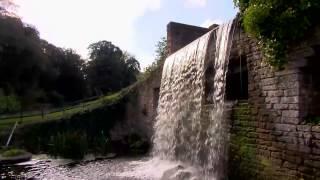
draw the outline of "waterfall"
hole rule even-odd
[[[233,33],[233,21],[221,25],[216,29],[212,30],[170,56],[166,60],[163,69],[160,91],[160,95],[155,126],[154,143],[154,155],[163,159],[185,162],[194,166],[201,167],[204,179],[219,179],[223,178],[225,170],[228,134],[224,124],[224,100],[227,68]],[[206,68],[211,64],[214,68],[214,81],[211,96],[213,105],[208,109],[205,103],[205,74]],[[207,116],[204,115],[207,111]]]

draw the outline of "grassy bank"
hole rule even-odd
[[[73,106],[65,107],[59,110],[48,113],[44,115],[41,114],[29,116],[22,116],[21,118],[16,116],[9,117],[0,120],[0,131],[11,129],[17,120],[19,122],[19,126],[29,124],[42,122],[47,121],[51,121],[69,118],[76,114],[86,113],[98,108],[115,103],[121,99],[129,93],[136,86],[134,85],[131,86],[127,88],[126,88],[119,92],[115,93],[111,95],[104,96],[95,100],[78,104],[78,105]]]
[[[40,116],[34,116],[26,117],[21,121],[15,118],[0,120],[0,128],[12,127],[15,122],[19,121],[20,123],[13,137],[12,142],[13,146],[25,149],[30,152],[35,153],[46,153],[55,156],[60,156],[69,158],[80,159],[87,153],[101,155],[111,153],[115,153],[119,155],[124,154],[138,154],[147,152],[149,147],[148,141],[144,138],[136,134],[129,134],[116,141],[111,140],[110,131],[116,123],[121,123],[126,117],[126,103],[135,99],[135,88],[138,83],[117,93],[94,100],[74,107],[70,107],[64,111],[59,111],[52,113],[44,119]],[[8,137],[8,133],[10,132],[10,128],[8,128],[0,134],[0,140],[3,144]]]

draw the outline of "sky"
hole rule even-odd
[[[92,43],[102,40],[110,41],[115,45],[135,56],[139,61],[143,69],[154,61],[155,51],[155,45],[161,38],[166,36],[166,26],[171,21],[206,27],[214,23],[222,23],[235,17],[237,11],[234,7],[232,0],[14,0],[18,6],[17,13],[23,21],[36,27],[40,33],[40,37],[57,46],[65,48],[72,48],[84,58],[88,58],[88,52],[87,47]]]

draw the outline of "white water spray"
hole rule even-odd
[[[200,168],[204,176],[200,179],[222,179],[225,172],[228,134],[224,124],[224,101],[226,78],[227,69],[233,33],[233,20],[231,22],[221,25],[216,29],[209,32],[178,51],[167,58],[163,69],[158,110],[158,114],[155,125],[154,146],[154,154],[161,158],[176,161],[181,161]],[[209,63],[213,63],[214,71],[214,81],[212,99],[213,104],[209,110],[209,113],[206,117],[202,115],[209,109],[205,109],[205,71]],[[214,57],[210,57],[210,51],[214,51]],[[210,43],[215,43],[215,46],[210,46]]]

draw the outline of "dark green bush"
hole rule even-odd
[[[55,156],[61,156],[65,158],[78,159],[82,159],[87,152],[88,150],[88,146],[87,137],[86,133],[79,131],[77,132],[71,132],[59,133],[56,135],[51,137],[50,144],[51,148],[49,150],[50,154],[54,155]]]
[[[133,133],[124,138],[129,146],[129,149],[130,153],[135,154],[142,154],[146,153],[149,149],[149,145],[148,141],[139,135],[135,133]]]
[[[13,95],[3,96],[0,95],[0,113],[11,113],[18,112],[21,108],[21,104],[17,96]]]
[[[265,57],[271,65],[280,68],[282,68],[286,62],[286,56],[289,46],[302,39],[311,27],[315,26],[318,22],[317,18],[320,14],[320,0],[293,0],[289,1],[279,0],[234,0],[235,4],[240,10],[240,14],[243,26],[246,32],[260,40],[260,44],[263,50]]]
[[[65,144],[63,139],[67,136],[69,137],[75,133],[79,135],[84,134],[86,135],[86,140],[88,147],[87,151],[91,153],[102,154],[107,153],[113,149],[110,149],[110,144],[105,144],[106,140],[109,140],[109,132],[116,122],[119,122],[125,118],[125,103],[127,102],[126,97],[121,98],[112,98],[112,103],[85,113],[80,113],[67,118],[55,121],[47,121],[21,126],[17,129],[13,138],[12,142],[19,147],[23,147],[33,153],[47,153],[55,155],[62,155],[55,152],[61,152],[59,148],[59,143]],[[81,143],[84,143],[84,137],[79,137]],[[5,134],[3,139],[6,140],[9,135]],[[105,133],[102,135],[102,131]],[[54,148],[58,146],[58,149]]]
[[[26,153],[26,151],[19,149],[8,149],[10,150],[6,150],[0,154],[2,155],[0,156],[7,157],[12,157],[22,155]]]

